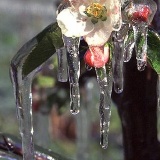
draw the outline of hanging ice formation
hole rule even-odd
[[[106,7],[99,3],[105,1],[95,1],[98,3],[91,3],[83,14],[85,18],[75,22],[74,25],[80,28],[80,33],[82,32],[82,28],[86,25],[82,22],[86,21],[86,17],[91,19],[88,26],[84,32],[84,40],[89,41],[89,43],[91,38],[93,44],[97,41],[97,38],[93,39],[91,34],[86,39],[85,35],[89,33],[89,30],[94,30],[94,26],[98,21],[102,21],[102,24],[106,25],[107,35],[111,34],[110,38],[105,36],[105,44],[101,45],[88,45],[89,46],[84,56],[85,61],[90,68],[95,68],[97,79],[99,85],[100,95],[99,114],[100,112],[100,142],[103,148],[107,148],[108,144],[108,135],[111,111],[110,109],[111,105],[112,80],[114,83],[114,88],[115,92],[120,93],[123,91],[123,62],[127,62],[131,59],[133,48],[136,51],[137,65],[138,70],[143,71],[146,65],[147,49],[147,40],[148,26],[151,22],[156,11],[156,4],[151,0],[134,0],[130,2],[125,1],[126,6],[122,9],[125,14],[122,19],[123,23],[121,25],[121,13],[119,13],[121,5],[118,0],[112,0],[112,4],[109,0],[107,0],[112,9],[116,9],[116,12],[111,13],[113,18],[108,26],[109,21],[106,21],[107,19],[105,13],[107,12]],[[17,109],[20,128],[20,132],[22,137],[24,160],[34,160],[34,148],[32,139],[33,135],[32,116],[32,110],[31,108],[32,104],[31,83],[34,76],[41,66],[31,71],[27,75],[23,77],[23,65],[35,47],[39,45],[38,38],[34,38],[19,50],[16,56],[12,59],[11,68],[11,74],[16,100]],[[70,36],[62,35],[64,46],[60,48],[56,49],[58,60],[58,80],[62,82],[66,82],[69,76],[70,90],[70,109],[72,114],[78,114],[80,107],[79,78],[80,74],[79,46],[82,36]],[[61,13],[67,7],[75,6],[74,10],[79,4],[74,0],[65,1],[65,0],[63,2],[58,8],[57,14]],[[76,13],[71,14],[71,18],[76,18],[80,15]],[[99,30],[104,31],[103,25],[97,25]],[[48,39],[45,37],[43,42],[48,43]],[[63,29],[67,31],[63,24],[61,24]],[[71,27],[72,22],[66,23]],[[77,33],[77,27],[73,32]],[[99,11],[95,11],[98,7]],[[98,32],[98,37],[101,32]],[[108,22],[103,24],[104,21]],[[82,26],[78,24],[82,23]]]
[[[103,149],[107,148],[108,144],[108,136],[110,120],[111,112],[111,105],[110,88],[109,90],[110,83],[109,85],[110,79],[107,78],[106,69],[105,65],[104,67],[100,68],[95,68],[97,77],[97,79],[100,89],[100,103],[99,107],[100,119],[100,143]]]
[[[124,10],[127,15],[123,16],[123,21],[122,25],[120,29],[119,28],[121,21],[121,15],[119,14],[112,22],[112,26],[115,30],[112,35],[114,40],[111,43],[113,48],[112,49],[112,67],[113,75],[114,89],[116,93],[121,93],[123,90],[123,62],[128,62],[131,58],[134,47],[136,52],[137,66],[138,70],[143,71],[146,65],[147,49],[147,38],[148,26],[152,20],[156,10],[156,6],[154,2],[149,0],[143,1],[145,0],[134,0],[131,2],[125,0],[125,5]],[[108,79],[109,75],[107,75],[105,65],[108,61],[109,57],[105,55],[104,48],[102,47],[96,47],[90,46],[86,53],[84,59],[87,63],[87,67],[95,67],[98,82],[100,90],[100,106],[99,110],[100,114],[100,126],[101,144],[103,148],[107,148],[108,142],[108,134],[110,119],[110,114],[111,96],[110,98],[111,90],[111,84],[112,80]],[[67,56],[69,69],[69,73],[71,105],[71,112],[75,114],[79,112],[80,99],[79,90],[78,80],[79,76],[79,62],[78,58],[79,42],[79,38],[63,36],[64,44],[67,49]],[[85,12],[90,16],[94,15],[94,7],[103,7],[97,3],[93,3],[93,5],[89,6]],[[71,5],[75,6],[79,4],[74,1],[71,1]],[[92,23],[97,23],[96,19],[92,19]],[[113,5],[119,2],[115,0],[112,5]],[[104,52],[102,57],[101,52]],[[110,82],[110,84],[107,83]]]
[[[119,32],[115,32],[113,36],[114,40],[113,38],[113,55],[112,62],[113,74],[114,90],[117,93],[121,93],[123,90],[123,58],[124,44],[124,40],[123,42],[124,37],[125,36],[121,35],[121,29]]]
[[[41,67],[41,66],[36,69],[26,77],[24,78],[22,73],[23,69],[23,67],[22,67],[28,55],[28,51],[30,50],[37,45],[38,42],[37,41],[34,37],[33,39],[23,46],[13,58],[11,62],[11,67],[10,71],[12,80],[13,87],[14,89],[14,93],[16,101],[17,113],[19,124],[19,128],[22,139],[23,159],[26,160],[34,160],[34,152],[33,137],[33,133],[32,114],[32,99],[31,86],[33,78],[36,73]]]
[[[124,40],[124,44],[123,59],[124,57],[123,61],[126,62],[127,62],[131,59],[133,50],[135,45],[134,36],[132,28],[129,26],[128,25],[128,30]]]
[[[57,78],[58,76],[58,81],[63,82],[67,82],[68,78],[68,67],[67,63],[66,48],[64,47],[61,48],[56,50],[57,54],[58,62],[58,71],[57,71],[58,73]]]
[[[66,47],[64,47],[56,49],[58,62],[58,69],[57,73],[58,81],[63,82],[67,82],[68,80],[68,71],[67,56],[67,52]],[[62,3],[58,6],[57,10],[57,14],[59,14],[61,11],[69,6],[69,2],[67,1],[66,1]]]
[[[69,72],[70,91],[70,105],[71,109],[70,110],[72,114],[77,114],[79,112],[80,102],[79,85],[80,66],[79,57],[79,44],[80,40],[79,38],[75,38],[63,36],[64,42],[65,47],[66,45],[67,51],[67,56]]]
[[[111,67],[110,69],[111,63],[107,69],[108,73],[106,73],[106,69],[105,65],[109,60],[110,51],[110,47],[108,43],[104,45],[106,46],[94,46],[90,45],[90,46],[86,53],[84,57],[86,63],[87,69],[89,68],[95,67],[98,82],[100,90],[100,103],[99,107],[100,119],[100,133],[101,139],[100,143],[102,146],[102,148],[107,148],[108,144],[108,135],[110,119],[111,111],[110,109],[111,105],[111,98],[112,82]],[[78,83],[80,71],[79,70],[79,44],[80,38],[72,37],[70,36],[68,37],[64,35],[63,34],[63,38],[64,44],[67,50],[67,55],[69,75],[70,88],[71,108],[71,113],[76,114],[79,112],[80,100],[79,89],[79,85]],[[122,91],[123,87],[123,80],[122,73],[119,76],[118,73],[120,71],[122,72],[123,63],[122,59],[117,60],[116,58],[115,62],[120,64],[118,68],[113,72],[118,75],[116,76],[118,77],[114,77],[116,81],[115,86],[116,84],[119,90],[120,91],[116,91],[119,93]],[[100,13],[98,10],[97,13],[101,14],[106,11],[105,7],[98,3],[92,3],[87,9],[84,13],[91,14],[89,15],[97,16],[98,19],[99,17],[95,14],[94,9],[99,6]],[[117,14],[116,16],[113,16],[111,23],[113,30],[119,30],[119,29],[121,25],[121,14]],[[117,13],[121,8],[121,6],[119,0],[114,0],[111,5],[112,5],[112,9],[117,7]],[[58,10],[59,14],[61,12],[63,7],[61,6],[67,6],[62,3],[59,8],[58,6]],[[71,2],[71,6],[75,6],[79,3],[75,1],[69,1]],[[96,18],[92,18],[92,23],[97,23]],[[57,24],[62,25],[62,29],[64,26],[63,21],[62,21]],[[105,21],[105,15],[106,14],[102,15],[102,21]],[[122,57],[123,59],[123,52],[121,52]],[[66,27],[65,32],[68,31]],[[116,47],[113,47],[117,49],[117,44]],[[73,18],[73,15],[70,17]],[[73,28],[73,30],[75,29],[77,28]],[[103,12],[100,11],[102,10]],[[117,52],[119,51],[118,49]]]
[[[70,88],[70,110],[72,114],[76,114],[79,113],[80,103],[79,84],[80,67],[79,56],[79,44],[80,40],[79,38],[71,37],[66,37],[64,34],[63,37],[64,47],[61,48],[57,50],[58,58],[59,62],[58,60],[58,73],[59,81],[64,82],[62,81],[66,82],[68,80],[68,76],[69,76]],[[70,5],[69,1],[62,1],[64,2],[60,4],[57,10],[57,14],[59,14],[61,11],[70,6]],[[66,62],[68,61],[68,63]],[[66,60],[67,58],[67,61]]]
[[[139,71],[143,71],[144,70],[146,65],[147,65],[147,40],[148,30],[148,26],[151,22],[152,21],[157,9],[157,6],[155,2],[151,0],[133,0],[128,7],[127,6],[125,11],[129,14],[128,15],[129,23],[131,24],[133,28],[133,32],[134,38],[136,55],[137,63],[137,68]],[[132,33],[130,33],[128,40],[131,41],[133,36],[132,37]],[[133,44],[132,41],[131,43]],[[132,47],[131,48],[132,50]]]

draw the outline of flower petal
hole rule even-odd
[[[86,9],[86,6],[84,5],[80,5],[79,8],[79,13],[84,16],[86,17],[88,16],[84,13]]]
[[[69,0],[72,7],[75,7],[73,8],[78,9],[80,5],[84,4],[87,5],[91,3],[93,1],[91,0]]]
[[[86,35],[92,31],[94,27],[92,23],[85,17],[76,12],[72,11],[72,8],[70,7],[66,9],[65,9],[58,14],[57,16],[57,20],[58,24],[61,29],[63,34],[68,37],[80,37]]]
[[[94,46],[101,46],[105,44],[108,40],[111,34],[112,30],[113,30],[111,25],[109,21],[104,21],[106,22],[100,22],[102,23],[98,22],[99,23],[95,24],[95,27],[93,31],[88,34],[89,35],[84,36],[85,41],[89,44],[87,45]]]
[[[101,4],[103,4],[107,1],[105,0],[99,0],[100,5]]]
[[[92,3],[94,1],[92,0],[82,0],[83,2],[83,3],[87,5]]]
[[[81,3],[81,0],[69,0],[70,3],[73,8],[78,9]]]

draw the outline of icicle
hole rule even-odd
[[[66,52],[66,48],[64,47],[61,48],[56,50],[57,51],[58,65],[58,81],[63,82],[67,82],[68,78],[68,69],[67,58],[66,54],[67,54]]]
[[[110,4],[110,8],[112,11],[110,14],[111,18],[112,16],[111,20],[111,24],[114,31],[118,31],[121,27],[122,23],[121,10],[121,0],[112,0]]]
[[[99,84],[100,90],[100,104],[99,108],[100,118],[100,143],[102,146],[102,148],[106,149],[108,146],[108,136],[110,120],[111,112],[110,107],[111,109],[111,100],[110,93],[108,91],[108,85],[106,72],[106,68],[105,66],[102,68],[95,68],[97,77],[97,80]]]
[[[121,93],[123,90],[123,50],[124,44],[122,39],[118,39],[117,34],[116,36],[116,32],[114,35],[114,39],[113,44],[114,44],[113,53],[112,63],[113,69],[113,77],[114,87],[114,91],[117,93]]]
[[[105,66],[101,68],[95,68],[96,72],[97,79],[100,89],[100,93],[104,94],[106,102],[104,107],[107,109],[110,108],[111,103],[111,99],[109,91],[110,91],[108,84],[112,83],[109,81],[108,81],[106,72],[106,68]]]
[[[148,25],[150,25],[151,21],[152,21],[157,9],[157,6],[155,2],[151,0],[133,0],[130,5],[127,6],[126,9],[125,9],[128,16],[128,18],[133,26],[134,35],[135,47],[137,62],[137,68],[139,71],[143,71],[144,70],[146,65],[147,65],[147,45],[147,41]]]
[[[25,78],[22,81],[21,77],[22,77],[19,71],[14,70],[14,68],[11,68],[11,74],[14,90],[15,95],[16,99],[17,110],[19,123],[20,128],[20,132],[22,139],[23,158],[23,160],[34,160],[34,151],[33,138],[33,134],[32,117],[32,100],[31,87],[32,77],[34,76],[29,76]]]
[[[63,82],[67,82],[68,78],[68,72],[67,57],[66,48],[64,47],[61,48],[56,50],[57,54],[58,62],[58,73],[57,78],[58,76],[58,81]],[[69,1],[65,1],[65,0],[61,2],[57,9],[56,15],[57,13],[57,16],[60,12],[66,8],[68,8],[70,6],[70,2]]]
[[[135,45],[134,36],[133,30],[131,28],[130,30],[129,28],[128,33],[125,38],[124,43],[124,51],[123,55],[124,59],[124,62],[127,62],[131,59],[133,50]]]
[[[112,69],[112,65],[111,60],[106,66],[107,79],[108,91],[108,92],[111,98],[112,89],[113,85],[113,78]]]
[[[72,114],[76,114],[79,113],[80,102],[79,85],[80,66],[79,57],[79,47],[80,39],[78,38],[74,38],[63,36],[65,47],[66,45],[67,51],[67,56],[69,71],[70,90],[70,94],[71,102],[70,101],[71,112]]]
[[[13,85],[14,93],[16,101],[16,106],[20,132],[22,139],[23,159],[24,160],[34,160],[34,152],[33,133],[32,114],[32,97],[31,88],[32,80],[35,74],[41,69],[43,65],[42,65],[38,67],[28,75],[25,77],[22,76],[23,66],[25,62],[26,58],[30,53],[29,51],[31,51],[37,44],[37,40],[34,38],[25,44],[13,58],[11,62],[10,72],[11,76],[12,83]]]
[[[137,24],[139,23],[134,24],[133,27],[134,34],[135,44],[136,55],[137,63],[137,68],[139,71],[143,71],[144,70],[146,65],[147,65],[147,54],[146,56],[147,52],[147,41],[148,25],[144,22],[140,22],[142,23]]]

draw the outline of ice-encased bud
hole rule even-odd
[[[135,23],[141,22],[142,21],[148,23],[146,24],[150,24],[152,21],[157,9],[157,7],[156,3],[152,0],[133,0],[128,7],[126,7],[125,11],[127,12],[129,20],[130,20]]]

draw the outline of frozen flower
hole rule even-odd
[[[108,40],[110,36],[112,31],[117,30],[119,30],[121,26],[121,5],[119,0],[69,0],[71,6],[61,11],[57,16],[57,21],[61,29],[63,34],[68,37],[83,37],[85,39],[89,46],[103,46]]]
[[[94,67],[99,68],[103,66],[108,62],[110,57],[109,58],[109,54],[110,56],[109,51],[110,53],[109,49],[109,45],[107,44],[104,46],[100,47],[94,46],[90,46],[90,47],[87,51],[84,57],[84,59],[85,63],[89,65],[90,67]]]

